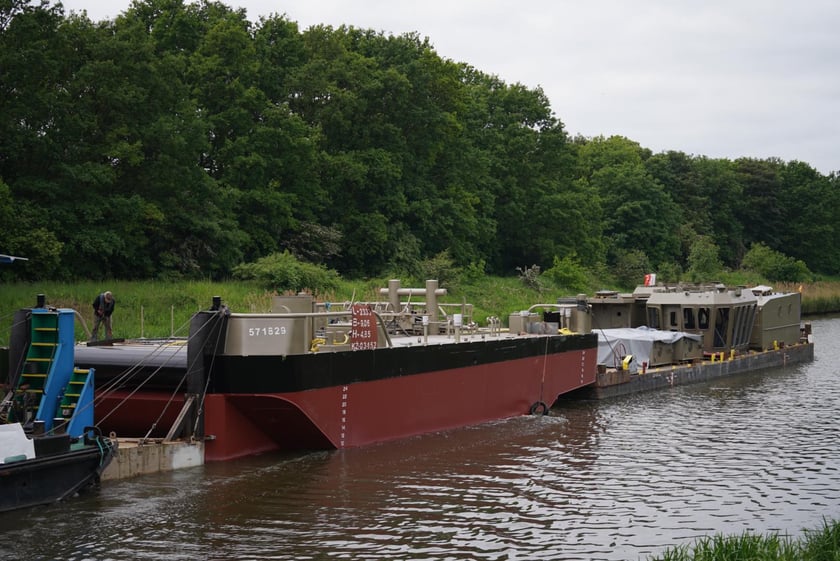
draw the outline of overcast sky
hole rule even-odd
[[[348,25],[397,35],[413,31],[429,39],[439,56],[471,65],[508,83],[543,88],[555,113],[570,134],[588,137],[622,135],[656,152],[671,150],[717,158],[755,157],[805,161],[824,174],[840,170],[840,3],[836,0],[704,0],[697,2],[666,0],[542,0],[516,2],[496,0],[427,0],[421,3],[396,0],[224,0],[228,6],[246,9],[250,22],[264,15],[284,14],[303,29],[315,24]],[[92,20],[111,19],[128,8],[130,0],[63,0],[66,11],[86,11]]]

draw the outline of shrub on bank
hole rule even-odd
[[[241,280],[254,280],[260,283],[264,288],[282,293],[286,291],[297,292],[304,290],[310,290],[317,293],[336,289],[339,284],[340,276],[336,271],[322,266],[301,261],[286,251],[282,253],[275,253],[257,260],[256,262],[240,264],[233,269],[234,277]]]
[[[824,521],[822,528],[817,530],[806,530],[799,539],[773,534],[764,536],[753,534],[748,532],[740,535],[728,536],[718,535],[700,538],[693,545],[679,546],[669,549],[662,555],[651,559],[651,561],[718,561],[722,560],[743,561],[824,561],[840,559],[840,522],[832,522]]]

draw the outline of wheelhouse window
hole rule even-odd
[[[743,328],[746,309],[744,306],[739,306],[734,309],[733,334],[732,345],[734,347],[738,347],[744,344],[743,337]]]
[[[730,312],[729,308],[718,308],[717,311],[715,323],[714,340],[714,347],[719,348],[725,348],[727,337],[727,331],[729,324],[729,318]]]
[[[699,329],[704,330],[709,329],[709,317],[710,315],[709,308],[699,308],[698,313],[698,325]]]
[[[695,310],[692,308],[683,308],[683,329],[696,329],[695,314]]]
[[[653,307],[648,308],[648,327],[655,329],[659,329],[661,324],[660,319],[660,312],[659,308]]]

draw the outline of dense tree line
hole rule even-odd
[[[224,278],[237,266],[283,251],[352,276],[414,271],[420,262],[445,253],[457,264],[503,275],[536,263],[548,268],[559,259],[595,270],[688,270],[692,251],[706,243],[726,267],[737,267],[754,244],[802,261],[813,273],[840,274],[840,192],[837,175],[823,176],[806,163],[748,159],[711,159],[673,151],[655,154],[626,137],[571,138],[541,90],[504,82],[469,65],[442,58],[417,33],[396,36],[350,27],[305,29],[280,14],[249,23],[244,12],[216,2],[185,3],[181,0],[137,0],[116,20],[96,22],[46,1],[6,0],[0,10],[0,252],[30,257],[29,263],[2,271],[6,278]]]

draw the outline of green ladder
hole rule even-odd
[[[87,369],[74,368],[63,395],[58,408],[57,414],[54,420],[53,426],[56,427],[69,424],[75,413],[84,389],[88,382],[91,370]]]
[[[18,394],[23,406],[22,419],[13,419],[25,423],[36,416],[44,395],[45,384],[51,370],[59,342],[58,335],[58,319],[56,315],[48,314],[32,315],[32,339],[17,386]]]

